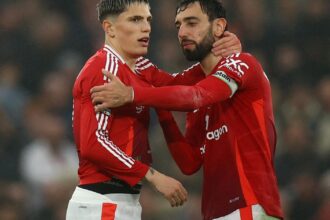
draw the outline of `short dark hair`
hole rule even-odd
[[[197,2],[199,3],[203,12],[208,15],[209,21],[212,21],[218,18],[226,18],[226,11],[222,4],[220,0],[180,0],[177,7],[176,14],[177,14],[185,10],[186,10],[189,5],[194,3]]]
[[[100,0],[98,4],[97,3],[98,20],[102,23],[107,16],[112,15],[118,15],[126,10],[127,10],[128,6],[134,3],[144,3],[149,4],[149,1],[147,0]]]

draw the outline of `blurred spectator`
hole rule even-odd
[[[72,99],[71,94],[73,81],[80,71],[80,66],[103,42],[102,30],[98,22],[95,7],[98,0],[75,0],[71,1],[59,0],[1,0],[0,5],[0,199],[0,220],[43,219],[64,219],[66,205],[68,200],[67,195],[71,195],[77,164],[72,145],[71,117]],[[283,204],[288,220],[321,220],[330,219],[329,215],[330,129],[330,31],[329,0],[224,0],[230,19],[229,29],[237,34],[241,40],[245,49],[252,52],[261,61],[272,84],[278,139],[276,164],[282,195]],[[198,204],[201,198],[194,192],[200,192],[200,184],[198,176],[186,177],[181,174],[169,154],[157,123],[153,120],[150,138],[155,164],[161,170],[166,169],[168,174],[181,180],[190,193],[190,200],[184,208],[174,209],[153,198],[159,196],[146,186],[142,204],[148,207],[143,214],[143,219],[185,219],[200,219]],[[162,1],[150,0],[153,15],[151,43],[149,58],[161,68],[173,72],[186,68],[189,64],[184,59],[177,41],[177,34],[173,20],[177,1],[173,0]],[[179,113],[178,120],[184,122],[184,114]],[[35,205],[33,210],[23,204]],[[20,155],[23,168],[19,170]],[[24,183],[20,180],[24,175]]]
[[[21,164],[21,170],[23,178],[30,188],[32,194],[30,194],[31,208],[42,214],[47,213],[51,210],[51,214],[57,210],[51,208],[55,205],[63,207],[63,203],[57,201],[69,199],[70,192],[76,184],[76,174],[78,167],[78,162],[73,144],[65,138],[65,127],[63,119],[49,114],[44,115],[39,115],[38,123],[42,126],[35,130],[38,131],[35,138],[30,144],[26,146],[22,153]],[[67,207],[61,209],[62,213]],[[56,218],[60,220],[64,218]],[[40,219],[45,219],[47,216]]]
[[[278,180],[280,187],[292,187],[293,182],[299,174],[306,172],[312,173],[316,176],[313,177],[318,177],[317,175],[320,171],[321,166],[319,157],[316,153],[316,149],[312,140],[310,131],[303,121],[299,119],[292,118],[283,133],[283,142],[285,151],[276,158],[276,168]]]
[[[17,64],[8,62],[3,64],[0,68],[0,106],[3,106],[3,111],[4,109],[13,122],[15,127],[19,127],[23,118],[22,115],[23,115],[24,107],[28,99],[28,95],[26,91],[20,86],[22,73],[19,68]]]
[[[313,219],[316,214],[318,208],[320,204],[321,195],[319,189],[317,180],[317,176],[311,171],[307,170],[308,171],[302,171],[296,174],[293,179],[293,185],[292,189],[294,193],[292,201],[289,219],[296,220],[308,220]]]
[[[26,206],[25,202],[27,199],[27,190],[24,185],[17,182],[7,181],[0,181],[0,219],[3,220],[23,220],[27,218],[27,216],[25,212],[25,206]]]
[[[22,140],[18,131],[13,122],[5,111],[0,107],[0,180],[20,180],[20,176],[18,164],[19,160],[19,156],[22,144]]]
[[[322,109],[322,111],[319,116],[317,125],[316,134],[316,139],[318,146],[318,151],[323,158],[327,158],[328,160],[329,161],[330,157],[330,77],[328,76],[321,79],[319,85],[318,83],[317,89],[319,97],[319,101]],[[329,169],[330,165],[330,161],[328,162],[327,166]]]

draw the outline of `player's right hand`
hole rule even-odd
[[[186,190],[179,181],[176,180],[157,171],[152,168],[150,168],[145,177],[148,181],[152,183],[152,184],[156,189],[158,191],[168,200],[172,207],[176,207],[181,206],[187,201],[187,198],[188,194]]]

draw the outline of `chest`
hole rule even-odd
[[[146,106],[137,105],[133,104],[129,104],[119,108],[113,109],[112,108],[112,113],[116,118],[127,117],[133,117],[138,119],[139,120],[144,120],[148,118],[149,112],[149,108]],[[150,87],[149,83],[144,80],[140,75],[131,71],[128,67],[124,67],[122,72],[118,72],[117,76],[125,85],[135,87]]]

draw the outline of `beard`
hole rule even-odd
[[[209,31],[203,39],[199,44],[197,42],[189,40],[190,41],[195,44],[196,48],[192,50],[182,48],[184,54],[187,60],[192,61],[202,61],[210,52],[213,46],[213,44],[215,41],[214,37],[213,36],[211,28],[210,29]]]

